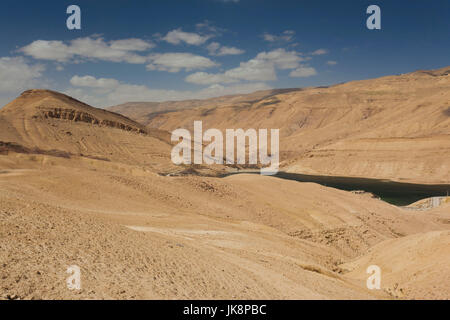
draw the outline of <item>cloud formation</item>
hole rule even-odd
[[[234,47],[221,46],[218,42],[211,42],[207,47],[207,49],[210,55],[218,56],[233,55],[237,55],[245,53],[245,51]]]
[[[262,90],[270,89],[269,85],[259,82],[227,86],[217,84],[195,91],[185,91],[158,89],[153,89],[143,85],[135,85],[121,82],[115,79],[109,78],[96,78],[90,75],[82,76],[75,75],[70,81],[73,87],[68,88],[64,93],[86,102],[94,106],[101,107],[109,106],[131,101],[153,101],[157,102],[164,101],[209,98],[223,95],[234,94],[242,94]]]
[[[156,46],[151,42],[135,38],[116,40],[106,42],[102,37],[85,37],[75,39],[68,42],[59,41],[37,40],[18,50],[21,52],[36,59],[63,62],[73,61],[77,59],[81,60],[85,59],[89,60],[93,59],[117,62],[124,62],[136,64],[146,63],[146,57],[135,53],[148,50]]]
[[[290,72],[290,77],[308,77],[312,76],[317,75],[317,72],[313,67],[301,66]]]
[[[147,70],[153,70],[173,72],[178,72],[181,70],[190,71],[196,69],[203,69],[213,67],[219,65],[208,58],[202,56],[196,55],[189,53],[165,53],[163,54],[153,54],[148,57],[150,63],[146,66]]]
[[[216,27],[208,20],[195,24],[195,32],[187,32],[180,28],[169,31],[165,35],[155,34],[158,40],[174,45],[186,44],[191,46],[192,52],[184,46],[185,52],[167,52],[153,53],[149,51],[156,46],[154,42],[138,38],[128,38],[108,41],[98,35],[77,38],[68,41],[48,40],[37,40],[17,50],[25,55],[40,60],[52,61],[56,70],[63,71],[67,63],[97,62],[102,61],[128,63],[145,65],[147,71],[184,72],[192,72],[184,80],[189,83],[206,86],[203,90],[191,91],[163,90],[135,84],[122,83],[119,79],[107,78],[97,78],[91,75],[80,76],[76,75],[72,76],[69,89],[75,96],[100,106],[119,103],[113,99],[124,101],[128,100],[153,101],[188,99],[215,96],[223,94],[241,93],[269,88],[266,82],[278,80],[278,71],[283,71],[291,77],[310,77],[318,74],[316,69],[306,64],[315,56],[327,54],[328,50],[318,49],[306,55],[293,49],[295,44],[295,30],[286,30],[279,34],[265,33],[261,37],[272,46],[276,46],[281,48],[259,52],[250,60],[241,61],[238,66],[225,68],[219,72],[206,72],[205,69],[221,66],[216,60],[223,56],[244,54],[244,50],[236,47],[223,45],[218,41],[210,41],[213,37],[218,37],[227,30]],[[0,80],[5,79],[0,86],[0,92],[20,88],[31,87],[42,77],[45,67],[40,64],[31,64],[23,58],[0,58]],[[210,57],[197,54],[198,49],[206,49]],[[329,59],[326,64],[331,66],[338,63]]]
[[[214,74],[203,72],[194,73],[186,77],[185,81],[191,83],[207,85],[207,84],[222,83],[232,83],[242,81],[272,81],[277,79],[276,70],[289,70],[298,69],[297,72],[291,72],[291,77],[298,77],[301,73],[303,77],[317,74],[314,68],[301,66],[301,62],[305,60],[301,53],[294,51],[287,51],[281,48],[267,52],[261,52],[254,58],[248,61],[240,63],[239,67],[230,69],[222,73]]]
[[[135,38],[115,40],[106,42],[103,38],[86,37],[72,40],[68,42],[58,41],[37,40],[18,50],[21,52],[36,59],[54,61],[59,63],[78,62],[97,60],[116,62],[124,62],[134,64],[147,64],[147,70],[153,70],[173,72],[178,72],[182,70],[188,71],[209,68],[219,65],[208,58],[190,53],[177,53],[145,54],[143,52],[151,49],[156,46],[151,42]],[[181,33],[171,34],[169,31],[171,41],[179,43],[173,39],[182,38],[188,43],[202,43],[208,39],[189,33]],[[216,50],[216,55],[237,54],[239,49],[226,47],[221,47]]]
[[[21,90],[27,89],[36,85],[37,83],[37,79],[41,77],[42,73],[45,69],[44,65],[38,64],[30,64],[22,57],[0,57],[0,93],[18,92],[16,91]]]
[[[119,86],[120,84],[119,80],[108,78],[98,78],[98,79],[92,76],[86,75],[88,76],[79,76],[75,75],[70,79],[70,83],[75,86],[80,87],[100,88],[109,89],[113,89]]]
[[[161,38],[161,39],[167,42],[175,45],[179,44],[183,42],[190,45],[201,45],[203,44],[213,36],[211,35],[202,35],[195,33],[188,32],[184,32],[181,28],[170,31],[166,34],[167,35]]]
[[[314,55],[323,55],[328,53],[328,50],[324,49],[318,49],[316,50],[310,54]]]
[[[274,43],[277,42],[290,42],[294,40],[295,32],[296,31],[290,30],[284,30],[280,35],[276,35],[265,32],[262,36],[265,41]]]
[[[215,36],[221,35],[222,33],[227,31],[226,29],[219,27],[215,26],[212,21],[207,20],[203,20],[205,21],[196,24],[195,26],[197,30],[203,32],[207,32]]]

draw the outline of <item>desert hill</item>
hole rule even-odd
[[[0,109],[0,139],[4,149],[19,150],[44,154],[53,153],[71,156],[80,156],[108,161],[117,161],[129,164],[136,164],[167,167],[171,165],[170,158],[170,133],[156,129],[147,129],[142,125],[121,115],[101,109],[95,108],[63,94],[48,90],[35,90],[24,91],[19,97]]]
[[[13,114],[23,116],[24,118],[47,119],[51,118],[65,120],[71,120],[75,122],[84,122],[102,126],[106,126],[134,132],[142,133],[146,132],[143,126],[121,115],[117,114],[101,109],[95,108],[73,98],[58,92],[47,90],[32,89],[24,92],[16,99],[5,106],[2,110],[2,115],[9,115]]]
[[[42,164],[37,158],[0,156],[0,235],[0,260],[3,265],[0,286],[5,296],[24,298],[134,298],[153,299],[194,298],[199,299],[230,298],[331,299],[335,298],[358,299],[393,298],[394,282],[384,282],[382,291],[370,291],[365,288],[365,280],[340,265],[364,257],[370,248],[385,241],[406,239],[409,234],[426,233],[449,229],[439,212],[420,214],[395,207],[376,199],[317,185],[254,175],[238,175],[225,178],[187,177],[166,177],[132,167],[114,167],[103,165],[101,161],[80,162],[75,159],[55,158]],[[78,292],[67,290],[65,283],[67,266],[75,264],[82,268],[83,289]],[[442,279],[438,254],[436,263],[428,268],[428,276],[435,283]],[[428,298],[434,293],[415,287],[414,297]],[[418,269],[412,265],[413,272],[406,268],[402,272],[410,277]],[[441,295],[448,296],[449,288],[444,285]],[[442,248],[442,255],[448,255],[448,246]]]
[[[361,279],[367,279],[366,267],[370,265],[378,265],[384,272],[383,277],[384,281],[389,287],[389,293],[396,297],[401,298],[407,297],[415,299],[420,299],[424,290],[430,293],[430,299],[448,299],[446,292],[450,281],[450,255],[448,255],[448,248],[450,245],[450,230],[415,234],[402,238],[383,241],[375,246],[364,256],[354,261],[341,266],[349,271],[346,275]]]
[[[181,127],[192,129],[193,120],[203,120],[203,128],[244,128],[279,128],[282,170],[298,173],[347,176],[354,176],[431,183],[448,183],[450,179],[450,169],[448,159],[450,155],[450,67],[429,71],[417,71],[412,73],[360,81],[354,81],[325,88],[309,88],[261,97],[244,104],[226,100],[215,105],[213,101],[201,103],[195,108],[187,108],[180,111],[162,112],[152,115],[148,124],[148,128],[157,128],[169,131]],[[123,112],[133,118],[134,114],[119,108],[111,108],[119,112]]]
[[[130,102],[114,106],[108,107],[107,110],[119,113],[137,121],[142,124],[147,125],[151,122],[153,118],[160,114],[188,109],[191,109],[199,107],[218,106],[224,106],[232,104],[243,106],[247,106],[260,100],[268,98],[275,95],[288,92],[302,90],[300,89],[274,89],[272,90],[265,90],[243,95],[230,95],[224,96],[201,100],[200,99],[194,100],[173,101],[159,102]]]

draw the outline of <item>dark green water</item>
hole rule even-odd
[[[304,182],[314,182],[326,186],[348,191],[357,190],[362,190],[372,193],[389,203],[399,206],[404,206],[425,198],[440,196],[446,196],[450,191],[450,184],[438,184],[434,185],[405,183],[397,182],[386,180],[346,177],[308,175],[279,172],[275,177]]]
[[[273,177],[304,182],[311,182],[334,188],[348,191],[361,190],[372,193],[388,203],[399,206],[405,206],[425,198],[450,195],[450,184],[434,184],[436,185],[422,184],[404,183],[387,180],[349,177],[329,176],[309,175],[280,172]],[[252,172],[240,172],[243,173],[251,173],[260,174],[254,171]]]

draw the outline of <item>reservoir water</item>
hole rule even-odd
[[[349,191],[356,190],[362,190],[372,193],[389,203],[399,206],[404,206],[425,198],[440,196],[445,196],[450,194],[450,184],[420,184],[397,182],[386,180],[348,177],[324,176],[297,174],[280,172],[275,176],[280,178],[304,182],[314,182],[326,186]]]
[[[304,182],[311,182],[320,184],[326,186],[348,191],[361,190],[372,193],[388,203],[399,206],[405,206],[425,198],[450,195],[450,184],[421,184],[397,182],[387,180],[351,177],[331,176],[310,175],[280,172],[273,177]],[[259,174],[259,171],[250,173]]]

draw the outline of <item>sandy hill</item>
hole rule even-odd
[[[93,107],[60,93],[47,90],[29,90],[24,92],[16,99],[0,109],[0,140],[4,150],[49,154],[56,154],[68,156],[78,156],[101,159],[108,161],[117,161],[130,164],[138,164],[150,166],[170,166],[170,136],[168,132],[156,129],[147,129],[142,125],[122,115]]]
[[[356,81],[323,88],[310,88],[262,97],[246,103],[237,103],[227,100],[217,103],[199,103],[198,107],[172,112],[153,114],[148,124],[148,128],[157,128],[167,130],[183,127],[191,129],[194,120],[203,120],[203,128],[280,128],[280,148],[283,170],[300,173],[367,177],[435,183],[446,183],[450,181],[450,169],[448,160],[450,153],[450,67],[437,70],[423,71],[369,80]],[[133,118],[133,113],[124,113]],[[125,112],[118,107],[117,112]]]
[[[104,165],[99,161],[81,162],[74,159],[58,158],[42,163],[33,158],[0,155],[0,260],[3,267],[0,289],[4,297],[35,298],[114,298],[251,299],[357,299],[394,298],[396,285],[405,289],[417,270],[416,264],[406,264],[402,271],[404,278],[382,282],[382,291],[369,291],[365,286],[365,278],[340,265],[364,258],[372,246],[393,240],[412,241],[409,246],[414,247],[415,238],[407,235],[426,234],[449,229],[439,212],[417,213],[392,206],[379,200],[309,183],[302,183],[255,175],[235,175],[224,179],[209,177],[166,177],[132,167],[116,167]],[[405,291],[404,297],[434,298],[428,284],[442,281],[440,262],[443,256],[449,255],[448,246],[441,247],[426,270],[428,282],[417,283],[413,291]],[[67,267],[74,264],[82,269],[82,291],[71,291],[66,288]],[[448,297],[450,287],[445,283],[440,286],[441,296]],[[404,247],[398,246],[388,254],[400,255]],[[383,269],[388,273],[389,263],[383,259]],[[431,252],[437,243],[426,245]]]
[[[423,291],[429,292],[429,299],[448,299],[447,289],[450,283],[450,257],[449,253],[450,241],[450,230],[415,234],[399,239],[386,240],[375,246],[364,256],[356,260],[340,266],[350,272],[346,275],[361,279],[367,279],[366,267],[370,265],[377,265],[384,271],[382,274],[384,284],[389,287],[389,293],[396,297],[402,298],[407,297],[414,299],[419,299],[423,297]]]
[[[158,114],[196,108],[198,107],[219,106],[223,106],[232,104],[242,106],[248,106],[260,100],[265,99],[278,94],[294,91],[298,91],[302,89],[275,89],[271,90],[265,90],[243,95],[230,95],[200,100],[167,101],[163,102],[130,102],[114,106],[108,107],[107,110],[122,114],[145,125],[149,124]]]

